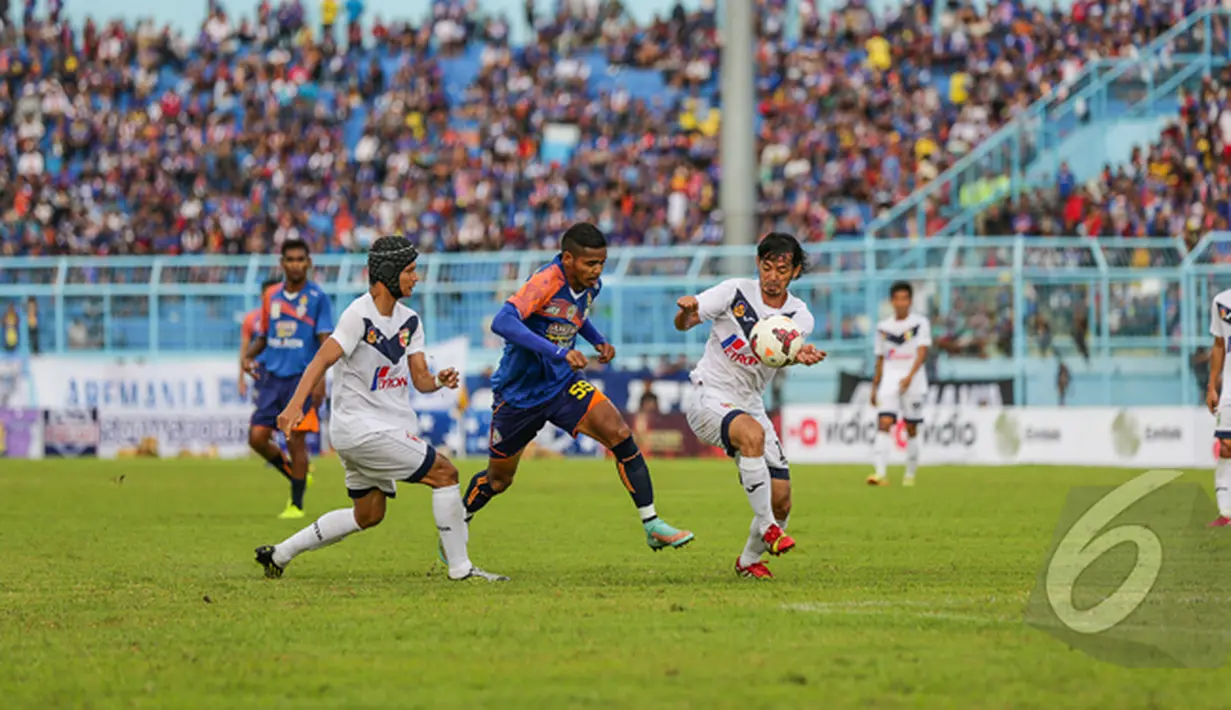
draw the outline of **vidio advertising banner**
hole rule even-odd
[[[1212,466],[1216,459],[1212,417],[1205,409],[1180,407],[1107,408],[988,408],[936,407],[925,410],[924,422],[919,425],[922,461],[934,464],[965,464],[988,465],[1039,464],[1105,466],[1143,468],[1164,466],[1198,468]],[[782,435],[787,454],[796,463],[871,464],[871,452],[878,419],[872,408],[861,406],[819,405],[815,406],[789,406],[783,409]],[[904,426],[899,423],[892,430],[891,464],[904,464],[907,437]]]

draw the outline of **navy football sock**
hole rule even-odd
[[[497,493],[491,488],[486,469],[473,476],[463,497],[463,501],[467,512],[467,520],[485,506]]]
[[[641,509],[654,505],[654,498],[652,484],[648,467],[634,439],[630,436],[612,449],[622,481],[631,495],[636,506]]]
[[[264,458],[288,480],[294,480],[291,474],[291,465],[289,460],[284,456],[279,449],[276,454],[272,453],[265,453]]]
[[[302,510],[304,507],[304,498],[306,486],[306,479],[298,479],[290,478],[291,488],[291,501],[294,506]]]

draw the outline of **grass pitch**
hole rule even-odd
[[[0,462],[0,708],[577,708],[1193,708],[1225,708],[1230,671],[1130,670],[1100,663],[1022,624],[1020,615],[1070,484],[1122,482],[1133,472],[1050,468],[923,468],[917,488],[866,488],[863,468],[795,466],[794,552],[770,564],[778,578],[770,584],[739,579],[731,572],[751,515],[729,462],[651,461],[661,514],[698,534],[691,548],[654,554],[647,549],[633,507],[610,465],[601,461],[526,462],[513,490],[491,503],[472,527],[472,559],[514,579],[506,585],[449,583],[435,560],[435,534],[427,489],[405,485],[382,526],[296,560],[281,581],[265,581],[251,555],[256,544],[278,542],[304,523],[277,521],[287,493],[280,477],[256,462],[146,461]],[[308,497],[309,518],[348,504],[336,459],[322,459]],[[1208,484],[1208,472],[1189,477]]]

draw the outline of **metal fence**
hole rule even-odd
[[[1231,234],[1208,235],[1190,254],[1178,241],[1008,238],[956,238],[944,240],[837,241],[808,247],[810,268],[792,289],[812,306],[817,325],[813,339],[832,353],[833,369],[868,370],[873,324],[887,314],[886,295],[893,281],[908,281],[916,287],[916,309],[933,318],[940,373],[957,377],[1013,377],[1017,402],[1049,403],[1055,399],[1054,374],[1062,361],[1083,384],[1073,404],[1163,404],[1195,401],[1201,372],[1192,361],[1208,343],[1209,299],[1231,281],[1221,276],[1231,258]],[[257,304],[260,281],[279,274],[277,256],[240,257],[38,258],[0,259],[0,315],[12,307],[21,323],[19,351],[155,356],[237,351],[242,316]],[[675,300],[729,276],[754,274],[753,252],[746,247],[612,249],[593,319],[619,349],[623,362],[640,365],[698,357],[706,332],[677,333],[672,326]],[[424,277],[409,304],[424,314],[429,342],[467,336],[479,365],[495,364],[501,343],[489,331],[490,319],[509,295],[552,255],[541,251],[423,255],[420,267]],[[368,288],[364,255],[316,256],[313,276],[340,308]],[[38,323],[27,338],[27,302],[34,300]]]

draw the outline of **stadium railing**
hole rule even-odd
[[[1231,9],[1219,7],[1197,10],[1141,50],[1136,58],[1090,61],[1074,78],[1034,104],[938,176],[868,226],[869,237],[925,236],[928,206],[939,206],[947,225],[934,236],[968,233],[974,217],[989,203],[1006,198],[1015,199],[1024,190],[1053,179],[1060,161],[1080,159],[1081,165],[1075,166],[1079,180],[1091,177],[1106,161],[1121,162],[1128,155],[1118,156],[1117,151],[1131,149],[1131,142],[1110,140],[1104,129],[1109,122],[1147,119],[1162,114],[1176,114],[1177,105],[1173,98],[1178,88],[1197,80],[1231,61],[1231,47],[1227,39],[1231,21]],[[1063,149],[1068,141],[1080,142],[1081,150],[1073,151]]]
[[[1220,289],[1219,265],[1231,251],[1231,235],[1211,234],[1189,255],[1181,242],[1168,239],[1000,238],[990,237],[925,240],[844,240],[808,246],[810,268],[792,289],[812,307],[817,325],[813,339],[831,353],[830,366],[799,374],[800,384],[824,392],[840,371],[869,372],[873,324],[886,314],[888,286],[902,279],[916,285],[916,308],[932,317],[940,356],[935,369],[942,378],[1012,378],[1015,402],[1054,403],[1057,362],[1068,361],[1074,382],[1069,404],[1181,404],[1197,398],[1188,360],[1206,340],[1210,297]],[[279,273],[277,256],[204,257],[185,256],[141,258],[12,258],[0,260],[0,314],[12,303],[23,320],[21,351],[31,350],[24,334],[25,301],[32,297],[39,307],[38,351],[46,353],[156,358],[236,352],[243,315],[258,304],[259,283]],[[593,319],[618,348],[626,368],[700,357],[707,332],[677,333],[671,325],[677,299],[732,275],[753,276],[755,263],[746,247],[612,249]],[[476,366],[494,365],[501,345],[487,326],[500,305],[549,255],[540,251],[422,255],[422,281],[409,303],[424,315],[430,343],[466,336]],[[333,297],[336,312],[368,287],[364,255],[315,256],[314,279]]]

